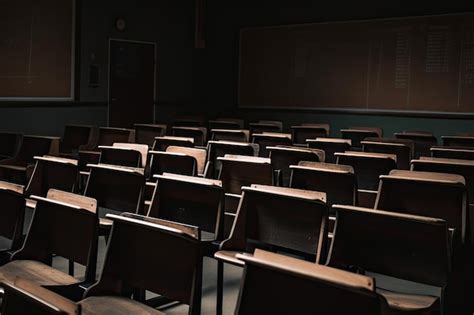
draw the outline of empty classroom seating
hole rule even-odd
[[[257,249],[253,255],[241,255],[237,256],[245,263],[245,269],[236,309],[235,314],[241,315],[252,314],[291,314],[308,315],[312,314],[329,315],[362,314],[381,315],[387,304],[384,298],[375,292],[375,280],[371,277],[352,273]]]
[[[22,135],[21,134],[5,132],[0,132],[0,160],[11,158],[15,155],[20,145],[22,139]]]
[[[354,272],[371,272],[440,288],[443,292],[447,285],[451,266],[451,255],[448,228],[446,221],[440,219],[347,206],[333,206],[337,213],[337,224],[331,252],[329,265],[341,269],[350,270]],[[393,288],[377,288],[377,292],[386,298],[390,307],[397,311],[414,312],[418,314],[430,314],[435,311],[440,311],[441,305],[440,298],[436,296],[413,294],[408,290],[404,292],[398,292]]]
[[[352,143],[352,149],[356,150],[360,150],[362,146],[361,143],[365,138],[381,138],[383,134],[382,129],[377,127],[352,127],[340,130],[343,139],[350,139]]]
[[[153,151],[166,151],[167,147],[171,146],[194,147],[194,139],[192,138],[184,137],[164,136],[162,137],[156,137],[153,146]]]
[[[281,133],[277,133],[265,132],[260,134],[254,133],[252,135],[252,142],[259,145],[260,149],[259,154],[260,157],[269,157],[270,151],[266,147],[273,146],[277,146],[281,145],[286,146],[292,146],[291,134]]]
[[[327,124],[304,124],[300,125],[291,127],[292,133],[293,144],[306,146],[307,144],[306,139],[312,139],[328,137],[330,132],[330,126]]]
[[[227,154],[236,155],[259,156],[259,145],[257,144],[244,143],[227,141],[208,141],[208,168],[207,177],[217,179],[221,168],[221,164],[218,160],[219,157],[223,157]]]
[[[210,134],[210,140],[217,141],[225,141],[242,142],[246,143],[249,142],[249,130],[235,129],[211,129]]]
[[[172,129],[172,135],[176,137],[182,137],[193,138],[194,140],[194,145],[197,146],[204,146],[206,145],[207,137],[207,129],[202,127],[181,127],[173,126]]]
[[[267,148],[270,152],[270,157],[273,168],[276,174],[276,178],[275,182],[282,186],[288,187],[289,185],[291,172],[290,169],[290,165],[296,165],[300,162],[303,161],[324,162],[325,158],[325,153],[321,150],[307,148],[295,147],[278,146],[274,147],[272,146]]]
[[[0,161],[0,180],[3,180],[24,185],[26,185],[28,178],[27,167],[33,167],[35,156],[42,156],[46,155],[59,156],[59,142],[60,138],[56,137],[30,136],[23,136],[19,150],[13,158]]]
[[[150,165],[150,175],[160,175],[164,173],[171,173],[192,176],[204,175],[206,163],[206,158],[207,152],[203,149],[175,146],[169,146],[166,150],[166,152],[154,151],[150,151],[151,160]]]
[[[95,281],[96,275],[97,243],[97,231],[98,225],[97,204],[94,199],[55,190],[50,190],[46,198],[40,197],[34,197],[37,203],[32,221],[23,247],[12,255],[11,261],[0,268],[0,281],[7,281],[13,283],[18,276],[34,282],[39,285],[48,287],[64,294],[72,295],[72,298],[79,298],[82,294],[78,286],[83,283],[91,283]],[[87,267],[83,279],[75,278],[51,267],[53,255],[64,257]]]
[[[59,151],[61,156],[68,157],[75,157],[80,149],[83,147],[87,148],[93,146],[96,141],[97,133],[97,128],[92,126],[74,125],[65,126],[63,137],[61,141]]]
[[[359,193],[358,194],[358,199],[359,205],[371,208],[374,206],[376,196],[379,185],[379,175],[389,175],[390,171],[397,168],[396,160],[396,156],[394,155],[378,153],[358,152],[348,151],[344,153],[335,153],[337,160],[337,164],[348,165],[353,167],[357,180]]]
[[[399,169],[410,170],[410,162],[414,156],[414,142],[411,140],[400,139],[378,138],[367,138],[361,142],[363,147],[363,151],[365,152],[384,153],[396,155],[397,159],[397,168]]]
[[[286,188],[261,185],[253,185],[242,189],[242,200],[239,206],[238,213],[230,237],[220,245],[220,250],[214,255],[218,261],[218,315],[222,306],[222,295],[223,263],[229,263],[243,267],[243,262],[235,256],[242,253],[252,253],[256,247],[275,251],[284,252],[317,262],[324,258],[326,249],[328,212],[324,193]]]
[[[309,148],[313,148],[323,150],[325,153],[325,161],[329,163],[336,163],[337,159],[335,155],[336,152],[343,152],[351,150],[352,143],[350,139],[326,138],[317,138],[315,139],[308,139],[306,140],[308,144]]]
[[[436,137],[431,132],[415,131],[405,131],[403,132],[393,134],[398,139],[403,139],[410,140],[414,141],[415,146],[414,157],[418,158],[421,156],[431,156],[430,147],[437,146],[438,142]]]
[[[144,144],[148,145],[150,149],[152,148],[156,137],[166,136],[167,132],[167,125],[163,124],[134,124],[135,136],[135,142],[140,144]]]
[[[467,148],[449,147],[433,147],[429,150],[431,151],[431,156],[439,158],[457,159],[474,160],[474,149]]]
[[[441,139],[442,137],[443,146],[447,146],[470,148],[474,148],[474,135],[470,134],[464,134],[466,135],[448,136],[442,136]]]
[[[215,129],[224,129],[239,130],[244,128],[244,122],[242,119],[226,118],[219,118],[215,120],[211,120],[208,122],[208,126],[210,130]]]
[[[204,121],[203,117],[180,117],[176,119],[175,119],[173,123],[173,126],[180,127],[200,127],[204,126]]]
[[[277,133],[282,132],[283,128],[283,126],[282,122],[278,121],[264,121],[260,121],[255,123],[249,123],[250,134],[252,135],[254,134],[258,134],[266,132],[273,132]]]
[[[145,168],[147,164],[148,146],[143,144],[127,143],[114,143],[113,146],[99,146],[100,152],[100,156],[99,163],[104,164],[123,166],[139,168]]]
[[[166,150],[166,152],[172,153],[185,154],[194,157],[196,161],[196,175],[204,176],[205,172],[207,156],[207,152],[205,149],[195,148],[182,147],[176,146],[169,146]]]

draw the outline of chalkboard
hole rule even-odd
[[[74,0],[0,0],[0,98],[14,99],[18,98],[39,99],[73,99],[74,55]]]
[[[473,113],[474,109],[474,14],[462,14],[408,18],[312,24],[241,29],[239,95],[239,106],[246,108],[303,108],[355,109]]]

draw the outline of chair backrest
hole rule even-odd
[[[436,146],[438,143],[437,138],[430,132],[405,131],[400,133],[395,133],[394,136],[398,139],[405,139],[414,141],[415,147],[414,158],[418,158],[421,156],[431,156],[430,149],[432,146]]]
[[[173,152],[150,151],[150,175],[161,175],[164,173],[170,173],[191,176],[198,176],[198,170],[197,161],[195,157],[184,153]]]
[[[328,207],[334,204],[353,205],[357,205],[357,180],[352,166],[331,164],[314,162],[300,162],[299,164],[290,166],[292,172],[290,186],[292,188],[317,191],[326,193]]]
[[[38,196],[45,197],[50,189],[56,189],[70,192],[74,192],[77,183],[79,172],[77,160],[54,157],[44,156],[42,157],[35,157],[36,164],[29,182],[25,191],[25,196],[37,195]]]
[[[277,146],[281,145],[286,146],[292,146],[291,134],[281,133],[275,133],[268,132],[264,133],[257,134],[257,133],[252,134],[252,142],[258,144],[260,148],[259,153],[259,157],[269,157],[270,152],[266,147],[273,146]]]
[[[1,218],[0,221],[0,236],[12,240],[12,248],[15,247],[21,246],[21,241],[23,233],[23,226],[24,222],[26,201],[23,194],[23,186],[0,181],[0,200],[2,207],[0,214]],[[0,263],[5,263],[1,258]]]
[[[169,146],[166,150],[166,152],[175,153],[179,153],[188,155],[194,157],[196,161],[197,165],[197,174],[204,174],[205,169],[206,165],[207,156],[207,152],[205,149],[193,148],[185,147],[173,146]]]
[[[334,267],[354,271],[368,271],[410,281],[441,287],[446,287],[451,266],[449,233],[446,221],[440,219],[348,206],[335,205],[334,210],[338,213],[329,264]]]
[[[431,150],[431,156],[439,158],[457,159],[474,160],[474,149],[465,148],[451,147],[431,147],[430,152]]]
[[[115,165],[120,166],[140,168],[142,167],[142,156],[140,152],[134,149],[128,148],[119,147],[111,146],[99,146],[100,154],[99,163],[102,164]]]
[[[411,140],[399,139],[377,138],[367,138],[361,142],[364,152],[383,153],[396,155],[397,159],[397,168],[399,169],[410,170],[410,162],[413,158],[414,147],[414,142]]]
[[[301,145],[307,145],[306,139],[314,139],[323,137],[328,137],[330,132],[330,128],[329,124],[304,124],[297,126],[291,126],[292,131],[292,135],[293,143]]]
[[[98,226],[99,226],[97,207],[97,203],[94,199],[65,192],[59,193],[56,191],[52,196],[57,198],[56,200],[48,197],[46,198],[34,196],[32,197],[37,203],[30,227],[22,249],[13,254],[12,260],[18,260],[25,259],[41,261],[47,264],[51,264],[53,255],[61,256],[88,267],[86,270],[86,277],[87,281],[95,280],[95,261],[97,254]],[[70,196],[64,198],[58,197],[65,195]],[[79,202],[74,202],[74,200],[82,200]],[[88,207],[83,205],[88,203]]]
[[[263,121],[259,121],[261,122],[253,123],[249,123],[249,127],[250,133],[251,135],[256,134],[258,134],[266,132],[275,132],[277,133],[282,131],[282,124],[281,122]]]
[[[313,148],[323,150],[325,153],[325,161],[328,163],[336,163],[336,158],[334,154],[337,152],[342,152],[349,151],[351,147],[351,139],[325,138],[317,138],[315,139],[307,139],[307,141],[309,148]]]
[[[22,139],[22,135],[20,134],[4,132],[0,132],[0,160],[6,158],[12,158],[16,154]]]
[[[226,154],[239,155],[258,156],[259,148],[258,144],[242,143],[238,142],[222,141],[208,141],[208,160],[209,164],[208,177],[213,178],[218,178],[221,167],[221,164],[218,160],[219,157],[224,157]]]
[[[186,227],[180,228],[177,223],[169,224],[163,220],[124,213],[120,216],[108,214],[107,218],[113,220],[113,226],[110,237],[102,273],[98,282],[86,291],[86,296],[103,295],[109,295],[130,296],[132,289],[143,289],[153,292],[182,303],[188,304],[193,308],[193,298],[200,292],[201,246],[199,239],[199,229],[194,227]]]
[[[122,143],[130,143],[134,142],[135,136],[135,131],[130,129],[104,127],[100,127],[98,131],[98,137],[97,146],[113,146],[113,144],[117,142]]]
[[[466,182],[466,186],[468,191],[469,203],[474,204],[474,161],[470,160],[448,159],[426,157],[422,157],[418,160],[414,160],[411,162],[413,171],[433,172],[442,173],[457,174],[463,176]]]
[[[249,187],[242,187],[242,198],[237,213],[237,217],[231,232],[230,238],[221,245],[221,250],[234,250],[252,253],[255,248],[265,248],[297,255],[310,259],[314,262],[319,263],[326,250],[327,234],[328,209],[325,201],[326,197],[325,193],[270,186],[260,185],[253,185]]]
[[[216,129],[234,130],[238,130],[243,128],[243,123],[242,126],[239,122],[235,121],[217,120],[209,120],[208,123],[209,130]]]
[[[60,153],[68,155],[72,154],[78,151],[81,146],[89,146],[93,145],[96,139],[94,139],[96,135],[96,128],[92,126],[70,125],[65,126],[63,137],[60,146]]]
[[[226,141],[241,142],[248,143],[249,141],[249,130],[233,129],[211,129],[210,134],[211,132],[211,135],[210,140],[217,141]]]
[[[219,117],[221,118],[217,118],[216,121],[223,122],[231,122],[239,125],[240,128],[238,129],[242,129],[243,128],[245,123],[244,119],[239,118],[223,117]]]
[[[450,146],[459,147],[474,148],[474,135],[460,135],[458,136],[442,136],[443,146]]]
[[[190,117],[182,117],[174,120],[173,125],[173,126],[180,127],[199,127],[203,126],[203,118],[201,117],[194,117],[196,118]]]
[[[59,154],[59,145],[60,137],[30,136],[24,135],[19,150],[17,154],[13,159],[15,160],[15,164],[20,165],[25,165],[34,163],[34,157],[37,156],[51,155],[56,156]]]
[[[349,128],[340,130],[343,139],[350,139],[352,142],[352,149],[361,149],[362,146],[360,142],[369,137],[376,138],[381,138],[383,133],[381,128],[375,127],[351,127]]]
[[[167,147],[171,146],[194,147],[194,139],[192,138],[184,137],[164,136],[162,137],[156,137],[153,146],[153,151],[166,151]]]
[[[132,168],[98,164],[100,165],[87,165],[91,168],[84,195],[96,199],[99,207],[101,207],[117,211],[124,212],[142,213],[143,209],[145,182],[144,170],[140,168]]]
[[[167,125],[161,124],[156,125],[154,124],[134,124],[135,134],[135,142],[140,144],[144,144],[148,145],[150,149],[152,148],[156,137],[161,137],[166,135],[167,131]]]
[[[173,136],[193,138],[194,140],[194,145],[201,146],[205,146],[207,139],[207,129],[203,127],[181,127],[173,126],[172,128],[172,132]]]
[[[2,303],[2,315],[21,315],[25,314],[36,315],[80,315],[81,313],[79,305],[68,299],[36,284],[28,280],[17,277],[13,283],[9,282],[3,282],[1,285],[5,292]]]
[[[130,149],[133,150],[140,152],[141,158],[141,165],[138,166],[144,168],[145,168],[147,164],[148,153],[149,149],[148,145],[144,144],[130,143],[115,143],[114,142],[113,147]]]
[[[456,228],[462,235],[463,240],[470,236],[465,234],[469,231],[467,195],[466,187],[464,178],[458,175],[441,173],[419,172],[414,172],[399,170],[394,170],[388,175],[381,176],[379,190],[375,206],[375,209],[379,209],[422,216],[438,218],[445,220],[450,228]]]
[[[377,190],[379,183],[379,176],[389,174],[390,171],[397,168],[396,159],[396,155],[378,153],[356,152],[348,151],[344,153],[335,153],[337,160],[337,164],[348,165],[353,167],[356,175],[359,189],[372,190]]]
[[[301,161],[324,162],[325,158],[325,154],[322,150],[306,148],[296,147],[277,146],[275,147],[272,146],[265,148],[270,151],[270,157],[272,165],[275,171],[279,172],[279,176],[280,184],[287,187],[289,186],[291,172],[290,169],[290,165],[296,165]]]
[[[222,167],[220,173],[219,178],[222,182],[223,187],[225,192],[240,195],[242,186],[249,186],[253,184],[272,185],[273,183],[273,170],[270,159],[264,158],[246,156],[230,155],[226,155],[223,157],[219,157],[218,161],[222,163]]]
[[[148,216],[181,223],[198,227],[203,231],[214,234],[215,239],[222,239],[224,202],[224,194],[221,181],[208,179],[171,174],[165,174],[156,176],[158,180],[153,197]]]
[[[248,314],[291,314],[308,315],[312,314],[329,315],[362,314],[381,315],[381,298],[375,292],[375,279],[369,277],[348,272],[265,251],[257,250],[253,256],[239,254],[238,258],[246,262],[235,314],[243,315]]]

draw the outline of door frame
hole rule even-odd
[[[111,45],[113,41],[118,42],[126,42],[130,43],[139,44],[153,45],[154,51],[154,76],[153,81],[154,79],[153,90],[153,124],[157,123],[156,122],[156,86],[157,80],[156,82],[157,76],[157,43],[155,42],[140,41],[134,40],[123,39],[115,38],[109,38],[108,43],[108,55],[107,90],[107,126],[110,127],[110,81],[111,59]]]

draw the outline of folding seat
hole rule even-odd
[[[172,135],[176,137],[185,137],[194,139],[194,145],[197,146],[205,146],[207,141],[207,129],[203,127],[181,127],[173,126],[172,129]]]
[[[328,137],[330,132],[330,128],[329,124],[304,124],[300,125],[291,127],[292,131],[292,137],[294,146],[295,145],[307,146],[306,140],[309,139],[323,138]]]
[[[403,132],[394,134],[395,138],[399,139],[403,139],[410,140],[414,141],[415,146],[414,157],[417,158],[421,156],[431,156],[430,148],[434,146],[437,146],[438,142],[437,138],[431,132],[413,131],[405,131]]]
[[[457,159],[474,160],[474,149],[465,148],[451,147],[433,147],[429,150],[431,151],[431,156],[433,157],[440,158]]]
[[[258,144],[260,148],[259,153],[259,157],[269,157],[270,151],[266,147],[273,146],[277,146],[281,145],[286,146],[292,146],[291,134],[281,133],[277,133],[265,132],[260,134],[254,133],[252,135],[252,143]]]
[[[171,173],[192,176],[203,176],[205,171],[207,151],[203,149],[174,146],[167,146],[166,152],[154,151],[150,151],[151,160],[150,163],[150,175],[160,175],[164,173]]]
[[[99,146],[100,154],[100,158],[98,163],[103,164],[122,166],[137,168],[146,168],[147,164],[148,150],[148,146],[143,144],[127,143],[115,143],[111,146]]]
[[[350,139],[352,144],[352,150],[360,151],[362,148],[361,142],[366,138],[381,138],[383,133],[381,128],[377,127],[352,127],[340,130],[343,139]]]
[[[73,157],[77,157],[78,151],[83,147],[89,147],[93,146],[96,141],[97,133],[97,128],[92,126],[74,125],[66,125],[64,131],[63,137],[60,144],[59,150],[60,156],[69,158]]]
[[[59,144],[60,138],[56,137],[30,136],[23,136],[19,150],[13,158],[0,161],[0,180],[11,182],[23,185],[25,185],[29,179],[30,172],[35,162],[34,159],[35,156],[42,156],[46,155],[57,156],[59,155]]]
[[[390,171],[397,168],[396,160],[396,156],[394,155],[378,153],[358,152],[348,151],[344,153],[335,153],[337,160],[337,164],[348,165],[353,167],[357,178],[358,188],[358,205],[371,208],[374,206],[377,195],[377,191],[379,184],[379,175],[389,175]]]
[[[194,147],[194,139],[192,138],[184,137],[162,136],[164,137],[156,137],[153,146],[153,151],[166,151],[167,147],[170,146],[192,147]]]
[[[0,132],[0,161],[4,159],[13,158],[18,150],[21,143],[22,137],[22,135],[20,134],[5,132]]]
[[[156,137],[161,137],[166,136],[167,132],[167,125],[163,124],[134,124],[135,134],[135,142],[140,144],[144,144],[148,145],[150,149],[152,149]]]
[[[203,117],[186,117],[185,116],[175,119],[172,125],[178,127],[200,127],[204,126],[204,121]]]
[[[436,287],[442,292],[440,296],[432,296],[432,290],[414,294],[413,285],[405,285],[405,290],[401,291],[394,286],[381,288],[377,288],[377,292],[386,298],[389,306],[395,314],[438,314],[441,310],[444,300],[443,293],[447,286],[451,269],[451,257],[449,232],[446,220],[370,209],[336,205],[337,220],[335,234],[330,255],[329,265],[336,268],[361,273],[369,272],[426,285]]]
[[[242,281],[235,314],[241,315],[250,314],[291,314],[308,315],[312,314],[329,315],[363,314],[378,315],[384,314],[382,311],[387,304],[384,298],[375,292],[375,280],[371,277],[351,273],[344,271],[257,249],[253,255],[241,255],[237,256],[245,263],[244,273]]]
[[[275,146],[271,146],[266,148],[270,153],[270,157],[272,165],[276,175],[275,184],[276,182],[280,186],[288,187],[289,185],[291,172],[290,169],[290,165],[297,165],[300,161],[320,162],[324,162],[325,158],[325,154],[322,150],[298,147]]]
[[[397,159],[397,168],[399,169],[410,170],[410,162],[414,156],[413,152],[415,147],[413,140],[398,139],[378,138],[367,138],[361,142],[364,152],[383,153],[396,155]]]
[[[241,142],[248,143],[249,141],[249,130],[235,129],[211,129],[210,133],[211,134],[210,139],[210,140],[217,141],[224,141]]]
[[[474,135],[470,134],[464,134],[466,135],[448,136],[442,136],[443,146],[453,147],[474,148]]]
[[[18,276],[34,282],[39,285],[68,296],[72,299],[80,298],[83,293],[82,286],[93,283],[96,276],[96,272],[98,225],[97,204],[95,199],[56,190],[50,190],[46,198],[33,196],[37,203],[32,221],[29,230],[22,248],[11,255],[11,261],[0,268],[0,281],[14,282]],[[76,278],[51,267],[53,258],[61,256],[87,267],[84,277]]]
[[[264,121],[260,120],[259,122],[255,123],[249,123],[250,135],[263,133],[268,132],[273,132],[278,133],[282,132],[283,128],[283,125],[281,121]]]
[[[243,253],[251,253],[257,248],[295,255],[318,263],[325,260],[326,253],[328,210],[325,200],[326,197],[324,193],[286,188],[261,185],[254,185],[242,188],[242,200],[239,205],[236,219],[230,237],[220,245],[220,250],[214,255],[218,262],[217,314],[221,314],[222,304],[222,294],[223,272],[224,262],[243,267],[243,261],[239,260],[236,256]]]
[[[240,130],[244,128],[244,122],[242,119],[228,118],[219,118],[215,120],[210,120],[208,123],[209,130],[215,129]]]
[[[334,154],[337,152],[343,152],[351,150],[351,139],[325,138],[317,138],[315,139],[307,139],[307,141],[309,148],[319,149],[325,151],[325,161],[328,163],[336,163],[337,158]]]
[[[208,170],[206,174],[206,177],[217,179],[219,175],[221,168],[221,164],[218,160],[219,157],[223,157],[227,154],[236,155],[255,156],[259,155],[259,144],[225,141],[208,141]]]

